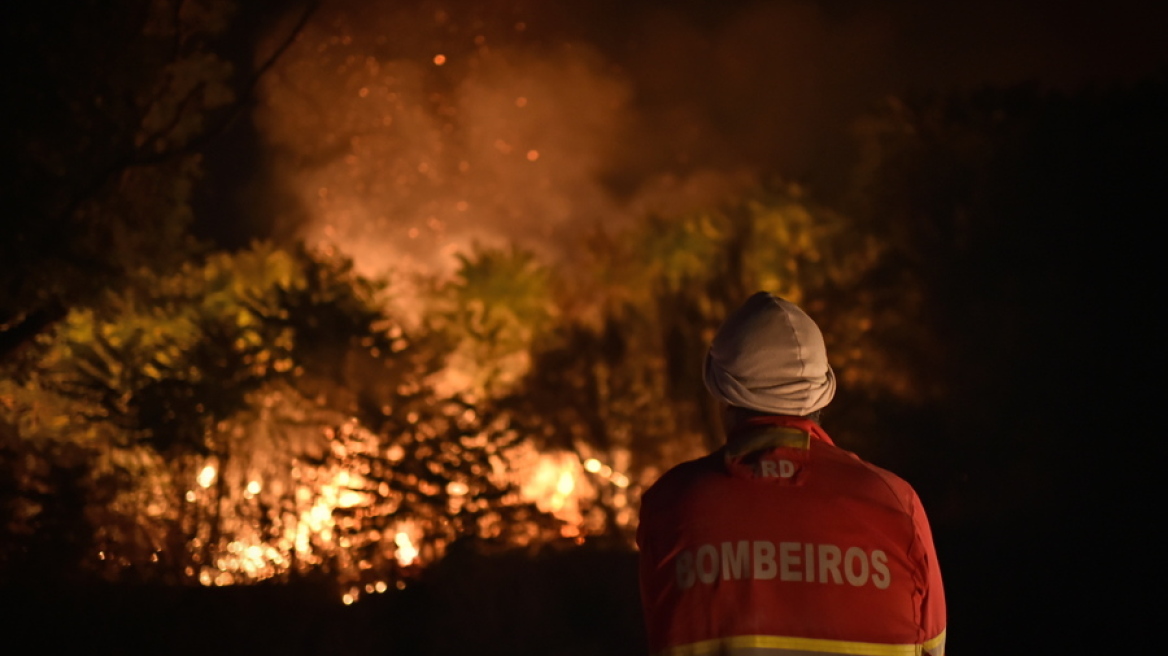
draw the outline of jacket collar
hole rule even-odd
[[[764,415],[750,418],[737,427],[728,437],[726,447],[726,455],[731,458],[750,452],[779,447],[790,447],[808,449],[813,438],[834,446],[834,442],[818,423],[813,420],[803,417],[787,415]]]

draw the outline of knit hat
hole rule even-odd
[[[704,383],[712,395],[732,405],[767,413],[789,415],[807,415],[826,406],[834,396],[837,381],[827,359],[823,336],[815,322],[796,305],[766,292],[757,292],[728,317],[716,334],[703,366]]]

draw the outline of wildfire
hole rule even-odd
[[[401,531],[395,535],[394,542],[397,548],[397,552],[396,556],[398,563],[404,567],[413,564],[419,556],[419,552],[407,532]]]
[[[273,74],[261,79],[256,124],[263,139],[291,154],[273,164],[306,214],[301,237],[312,247],[341,249],[360,272],[391,280],[396,314],[421,315],[414,273],[445,269],[469,243],[509,241],[546,246],[555,229],[582,217],[621,215],[595,174],[609,150],[621,145],[630,90],[623,79],[589,57],[567,52],[538,57],[517,57],[493,45],[497,34],[472,36],[475,48],[438,41],[420,56],[387,58],[378,27],[353,25],[354,35],[334,35],[325,21],[309,25]],[[212,456],[189,456],[167,473],[166,488],[143,493],[135,512],[155,504],[151,558],[172,561],[187,579],[208,586],[236,585],[328,568],[342,587],[345,604],[399,585],[409,573],[436,560],[455,537],[474,533],[520,545],[557,537],[575,539],[632,524],[628,454],[618,449],[593,453],[584,444],[544,452],[524,438],[492,450],[485,436],[470,434],[448,439],[426,422],[476,423],[473,409],[434,420],[430,406],[414,406],[394,417],[394,435],[367,428],[332,405],[263,389],[248,404],[258,415],[223,421]],[[501,329],[486,331],[490,338],[457,351],[427,384],[439,398],[484,398],[521,379],[531,365],[529,319],[518,320],[511,340],[496,339]],[[404,347],[404,339],[366,345],[374,357]],[[174,526],[185,543],[181,554],[162,551],[176,542]],[[273,370],[289,372],[294,361],[281,357]],[[102,562],[126,560],[104,549]],[[507,24],[507,31],[524,32],[526,23]]]
[[[187,546],[196,565],[187,572],[203,586],[220,586],[244,584],[305,571],[328,563],[343,586],[342,601],[354,604],[362,594],[378,594],[403,583],[405,573],[441,557],[446,538],[434,536],[442,520],[421,515],[399,515],[402,493],[373,478],[354,456],[379,452],[392,467],[402,466],[408,456],[400,443],[382,447],[381,439],[351,420],[336,430],[324,431],[329,450],[337,459],[313,462],[298,460],[284,468],[279,454],[267,453],[224,464],[213,456],[193,467],[184,511],[197,529]],[[502,486],[516,490],[515,503],[529,503],[559,520],[561,537],[578,539],[604,529],[604,518],[594,510],[601,500],[618,511],[615,519],[625,528],[633,521],[628,506],[627,453],[617,451],[608,465],[600,455],[561,451],[543,452],[525,440],[494,455],[488,476]],[[477,507],[471,481],[450,480],[430,493],[445,493],[452,518]],[[498,536],[500,519],[487,513],[479,521],[484,534]],[[389,522],[381,528],[362,528],[364,520],[383,515]]]

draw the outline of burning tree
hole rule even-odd
[[[566,276],[522,250],[479,249],[465,256],[455,277],[428,282],[416,322],[396,318],[394,288],[354,273],[351,262],[337,254],[286,251],[262,244],[235,254],[215,253],[170,275],[143,273],[124,289],[107,292],[98,306],[76,309],[25,358],[8,364],[10,375],[0,385],[5,433],[17,493],[8,498],[10,532],[35,536],[50,519],[39,492],[51,471],[16,467],[18,462],[76,463],[72,470],[88,534],[71,537],[83,565],[107,576],[228,584],[324,572],[344,587],[347,599],[385,589],[460,539],[509,546],[604,534],[627,540],[635,526],[637,488],[670,463],[703,450],[715,424],[696,372],[704,342],[741,290],[768,287],[794,297],[847,281],[861,267],[853,256],[840,268],[825,255],[843,232],[788,191],[715,211],[676,217],[651,217],[627,234],[594,236],[587,275]],[[28,555],[30,542],[22,537],[6,555],[11,564]],[[844,373],[861,364],[844,360]]]
[[[437,331],[415,339],[383,310],[382,288],[353,274],[346,260],[258,247],[236,255],[220,254],[171,276],[145,276],[140,285],[109,295],[102,307],[73,311],[53,337],[44,339],[37,358],[2,383],[5,433],[13,462],[41,457],[56,464],[55,450],[69,450],[79,462],[89,536],[77,538],[82,564],[112,577],[132,576],[224,584],[329,570],[342,582],[359,581],[370,590],[399,575],[401,568],[434,559],[453,539],[478,536],[521,543],[555,529],[557,522],[517,496],[504,457],[523,440],[505,421],[467,399],[436,397],[431,377],[440,370],[447,346]],[[18,492],[8,499],[13,531],[37,534],[46,519],[35,472],[26,472],[14,481]],[[16,542],[6,556],[17,561],[28,545]]]

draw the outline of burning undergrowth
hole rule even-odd
[[[627,538],[632,524],[628,475],[609,463],[629,463],[624,449],[550,440],[530,432],[534,416],[516,422],[497,380],[522,380],[525,370],[480,376],[452,391],[448,363],[460,344],[477,339],[493,343],[512,325],[491,323],[502,308],[479,312],[475,325],[490,334],[458,334],[455,318],[409,332],[385,310],[387,288],[353,273],[347,259],[260,247],[237,255],[219,255],[170,277],[142,279],[140,287],[111,295],[100,309],[73,312],[52,339],[46,339],[31,375],[4,380],[2,390],[7,454],[33,462],[37,445],[69,445],[78,460],[76,485],[85,490],[88,536],[83,565],[107,578],[233,585],[326,572],[342,587],[345,601],[403,584],[413,572],[440,558],[452,541],[473,540],[483,546],[516,547],[605,534]],[[52,512],[35,494],[49,474],[31,469],[14,481],[23,490],[14,509],[31,534]]]

